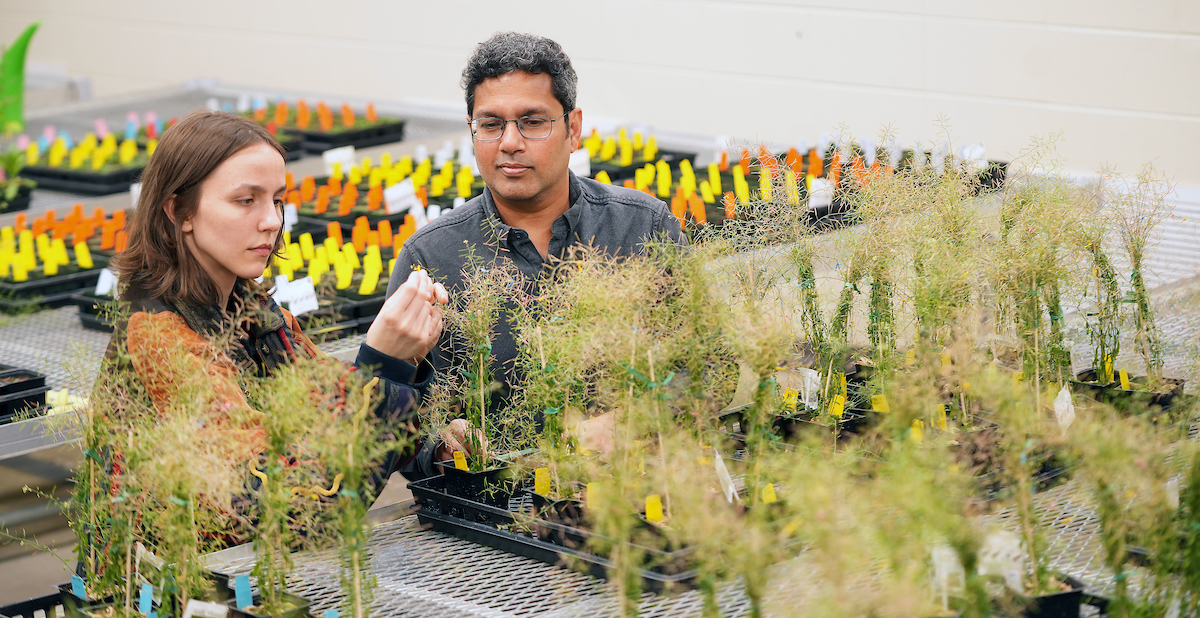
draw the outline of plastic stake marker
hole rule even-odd
[[[454,451],[453,454],[454,465],[456,469],[465,471],[469,469],[466,462],[464,453],[460,451]]]
[[[777,497],[773,483],[766,483],[761,490],[761,496],[763,504],[769,504],[776,501]]]
[[[1130,379],[1127,371],[1125,368],[1121,368],[1118,373],[1119,373],[1120,383],[1122,390],[1131,390]]]
[[[611,185],[612,183],[610,178],[606,171],[602,170],[598,173],[597,173],[594,179],[598,182],[605,184]]]
[[[138,612],[144,615],[148,615],[152,609],[152,601],[153,589],[150,583],[145,583],[141,586],[139,598]]]
[[[842,394],[832,396],[829,408],[829,414],[835,418],[842,418],[844,411],[846,399]]]
[[[708,174],[708,183],[711,191],[714,195],[718,195],[722,193],[721,179],[719,166],[715,163],[710,163],[707,168]]]
[[[798,183],[795,171],[791,168],[787,168],[785,172],[786,198],[789,205],[799,205],[799,192]]]
[[[359,295],[366,296],[374,293],[380,277],[380,268],[370,268],[364,270],[364,274],[358,292]]]
[[[657,158],[658,152],[657,140],[655,136],[651,135],[647,139],[643,152],[643,158],[648,162],[653,161]]]
[[[656,494],[652,494],[646,497],[646,516],[647,520],[653,523],[661,523],[664,518],[662,501],[660,496]]]
[[[724,211],[726,219],[732,219],[736,218],[736,199],[733,192],[725,192],[723,198]]]
[[[81,599],[87,599],[87,594],[83,579],[77,575],[73,575],[71,581],[72,594]]]
[[[534,470],[535,484],[535,493],[545,496],[549,495],[551,488],[551,482],[548,468],[538,468]]]
[[[86,242],[80,242],[74,245],[74,251],[76,258],[76,262],[81,269],[92,269],[94,265],[91,255]]]
[[[666,198],[670,196],[670,191],[672,180],[670,167],[667,162],[660,160],[655,164],[656,172],[657,193],[659,198]]]
[[[783,401],[786,408],[794,412],[796,409],[799,396],[799,391],[793,388],[789,387],[784,390],[783,397]]]
[[[914,419],[910,429],[910,438],[918,444],[922,442],[923,438],[924,422],[919,419]]]
[[[938,403],[935,407],[931,421],[931,426],[936,428],[943,432],[948,431],[947,413],[944,405]]]
[[[882,413],[890,413],[890,408],[885,395],[880,394],[878,395],[872,395],[871,401],[872,409],[875,411]]]
[[[249,576],[245,574],[235,577],[235,601],[238,609],[243,609],[253,604],[253,600]]]
[[[337,609],[329,609],[324,613],[324,618],[339,618],[339,613]]]

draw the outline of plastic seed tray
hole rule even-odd
[[[381,119],[379,125],[358,129],[353,129],[334,133],[286,128],[284,130],[298,136],[302,141],[302,146],[304,150],[310,153],[318,154],[330,149],[349,145],[360,148],[402,141],[404,138],[406,121],[399,119]]]

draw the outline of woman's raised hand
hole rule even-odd
[[[433,282],[426,271],[418,270],[412,272],[407,279],[384,304],[368,331],[366,341],[369,346],[381,352],[417,365],[435,345],[442,331],[443,319],[441,305],[448,303],[448,293],[442,284]]]

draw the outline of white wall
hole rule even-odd
[[[580,73],[580,105],[588,116],[639,122],[665,130],[787,142],[813,140],[843,124],[856,134],[872,134],[892,122],[902,140],[936,139],[935,119],[944,113],[958,142],[985,142],[992,157],[1012,156],[1034,136],[1064,131],[1066,141],[1058,148],[1069,170],[1091,171],[1109,162],[1125,173],[1152,159],[1183,184],[1200,185],[1200,0],[986,0],[851,0],[838,6],[800,0],[627,0],[502,3],[444,0],[431,2],[210,0],[204,3],[173,0],[0,0],[0,40],[9,41],[31,20],[44,22],[30,49],[30,61],[65,65],[70,73],[91,76],[96,97],[175,84],[197,77],[214,77],[226,83],[392,101],[421,100],[462,106],[458,76],[474,44],[501,28],[534,31],[560,41]]]

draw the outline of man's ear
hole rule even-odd
[[[570,135],[572,151],[578,150],[581,144],[582,126],[582,110],[579,108],[575,108],[568,114],[570,125]]]
[[[167,216],[172,223],[178,223],[175,216],[176,194],[171,194],[167,199],[164,209]],[[190,233],[193,229],[190,219],[179,224],[182,232],[186,233]]]

